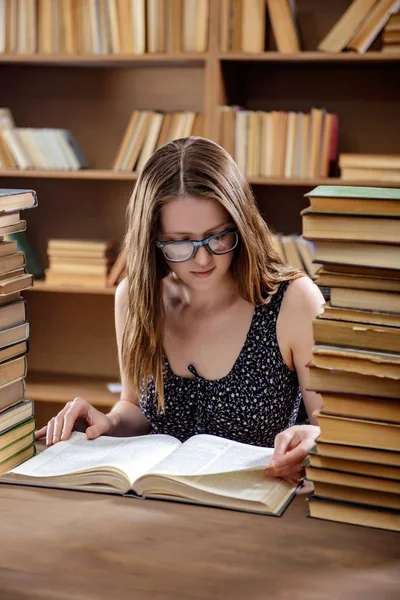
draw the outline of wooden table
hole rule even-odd
[[[305,600],[383,600],[400,598],[400,534],[306,518],[307,506],[305,495],[297,496],[281,518],[160,501],[142,500],[78,492],[3,485],[0,490],[1,537],[0,542],[0,600],[56,599],[61,600],[141,599],[146,600],[250,599]]]

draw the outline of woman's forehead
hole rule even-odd
[[[191,234],[202,233],[231,221],[229,214],[219,202],[213,199],[195,198],[189,196],[185,196],[171,200],[161,209],[160,216],[160,227],[163,232],[186,234]]]

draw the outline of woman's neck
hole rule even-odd
[[[216,285],[204,290],[196,288],[190,288],[180,282],[182,307],[183,310],[190,310],[190,313],[194,313],[198,316],[209,316],[217,313],[235,303],[240,296],[238,286],[230,272],[225,278]]]

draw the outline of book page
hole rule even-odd
[[[228,472],[211,475],[206,475],[194,477],[174,477],[174,482],[175,480],[207,493],[244,500],[263,503],[271,507],[275,507],[277,503],[291,491],[294,492],[297,486],[278,478],[266,477],[262,470],[248,470],[239,472]]]
[[[171,436],[163,435],[147,435],[127,438],[104,436],[89,441],[85,433],[73,432],[70,438],[47,448],[42,452],[13,470],[9,473],[42,478],[59,476],[108,467],[114,467],[124,472],[131,483],[137,478],[141,476],[181,445],[180,441]]]
[[[274,452],[274,448],[264,448],[245,444],[206,434],[199,434],[189,439],[162,461],[151,469],[150,473],[168,475],[184,476],[207,475],[257,469],[262,470],[267,466]]]

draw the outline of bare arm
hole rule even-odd
[[[323,310],[324,299],[318,287],[310,281],[310,279],[304,278],[297,280],[290,285],[297,285],[296,294],[296,312],[290,313],[296,317],[290,319],[292,338],[291,346],[294,365],[297,373],[304,403],[310,423],[314,425],[318,425],[317,421],[313,414],[315,410],[321,408],[322,404],[322,399],[321,395],[315,392],[308,390],[309,374],[309,370],[308,365],[312,358],[312,349],[314,345],[312,322]]]
[[[143,435],[151,432],[151,425],[145,417],[142,412],[139,405],[139,400],[133,389],[132,385],[128,380],[122,366],[121,356],[122,350],[122,338],[126,312],[128,304],[127,297],[127,282],[125,278],[117,287],[115,298],[115,324],[122,389],[120,399],[115,405],[107,416],[111,419],[112,425],[111,435],[118,436],[126,436]]]
[[[307,365],[312,357],[312,350],[314,343],[312,325],[313,319],[323,311],[324,298],[316,285],[309,278],[305,277],[291,282],[285,296],[285,306],[281,306],[285,313],[285,329],[288,333],[292,359],[298,378],[308,416],[311,424],[294,426],[278,434],[275,439],[275,450],[272,462],[266,472],[267,474],[296,480],[301,476],[303,470],[302,465],[320,432],[317,421],[313,414],[316,409],[322,407],[322,399],[321,395],[308,390],[309,372]]]

